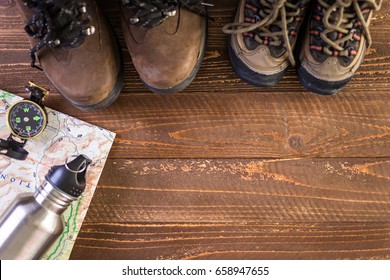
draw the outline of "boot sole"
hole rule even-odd
[[[200,68],[201,65],[204,57],[207,38],[208,23],[206,22],[204,29],[202,33],[201,44],[200,52],[195,66],[187,78],[178,84],[172,87],[166,88],[157,88],[147,84],[146,82],[142,80],[142,81],[147,88],[151,91],[158,94],[165,95],[176,93],[183,90],[189,86],[191,84]]]
[[[323,95],[332,95],[337,93],[345,87],[352,78],[353,77],[340,81],[333,82],[321,80],[317,78],[312,75],[301,65],[299,65],[298,70],[298,76],[300,81],[305,88],[315,93]]]
[[[231,39],[229,39],[228,44],[229,55],[232,66],[235,72],[239,78],[252,85],[259,87],[271,87],[277,85],[285,74],[287,70],[287,68],[281,72],[274,74],[270,75],[266,75],[258,73],[252,70],[244,63],[242,61],[236,54],[231,45]]]

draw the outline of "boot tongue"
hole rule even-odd
[[[311,52],[316,59],[316,60],[324,62],[328,57],[338,56],[338,59],[342,66],[347,66],[351,64],[355,57],[352,53],[352,51],[357,52],[361,42],[360,38],[365,35],[363,33],[363,28],[361,24],[355,24],[361,21],[360,20],[355,9],[354,3],[359,4],[359,9],[363,12],[362,15],[366,22],[370,13],[366,11],[375,8],[372,2],[366,1],[360,1],[354,2],[351,0],[347,0],[341,1],[346,4],[342,15],[342,7],[339,5],[333,5],[336,3],[340,3],[335,0],[323,0],[321,1],[327,5],[320,4],[323,10],[320,14],[315,12],[316,16],[320,18],[319,20],[312,20],[311,27],[312,30],[327,30],[326,36],[332,41],[335,42],[341,39],[342,43],[338,44],[342,49],[344,54],[340,56],[340,52],[334,52],[334,54],[330,54],[313,49]],[[313,35],[311,38],[311,43],[315,46],[327,47],[331,52],[336,51],[327,44],[317,35]],[[335,7],[338,7],[332,11],[328,20],[329,20],[330,25],[325,27],[323,17],[326,9],[331,9]],[[340,17],[343,16],[346,20],[337,27],[339,27],[348,31],[347,33],[342,33],[335,30],[332,25],[337,26]],[[342,40],[343,36],[347,36],[352,33],[357,35],[348,40]],[[347,49],[348,51],[346,56],[345,54]]]
[[[266,7],[261,4],[261,0],[247,0],[245,4],[249,4],[244,11],[245,18],[252,18],[256,20],[256,22],[262,20],[261,16],[260,16],[259,12],[255,12],[250,6],[256,7],[259,11],[265,9],[269,10],[273,8]],[[281,42],[280,46],[268,45],[270,51],[273,57],[279,57],[287,51]],[[255,40],[254,36],[244,36],[244,42],[246,46],[249,50],[254,50],[261,44]],[[279,25],[272,23],[269,26],[263,26],[271,32],[269,33],[279,32],[283,29]],[[298,6],[300,5],[305,6],[310,0],[289,0],[286,2]],[[277,2],[277,0],[265,0],[271,4]],[[292,12],[292,10],[287,6],[285,6],[286,12]],[[275,22],[280,21],[280,14],[279,14]],[[259,30],[255,30],[251,33],[254,34],[257,32],[262,32]],[[287,27],[291,27],[290,23]],[[279,37],[278,39],[283,40]]]
[[[342,15],[340,10],[338,8],[337,10],[332,12],[329,21],[332,24],[337,25],[337,23]],[[351,2],[353,1],[350,0],[344,0],[344,3],[351,3],[351,5],[348,7],[344,9],[344,14],[354,14],[356,13],[352,4]],[[338,40],[340,35],[338,31],[332,31],[327,34],[327,36],[330,40],[334,41]],[[361,10],[367,9],[371,9],[372,5],[368,2],[363,2],[359,4]],[[351,41],[347,41],[340,47],[346,48],[351,47],[352,44]],[[331,4],[336,0],[327,0],[326,2],[330,3]],[[367,15],[363,15],[366,19],[367,19]],[[345,28],[345,25],[340,27]],[[355,16],[355,21],[357,18],[357,16]],[[351,21],[354,19],[348,19]],[[355,29],[357,28],[355,27],[351,27]],[[346,35],[348,34],[344,34],[342,35]]]
[[[339,20],[342,15],[341,16],[341,11],[338,9],[334,11],[330,14],[329,21],[329,23],[332,25],[337,25],[337,24]],[[335,31],[327,33],[327,36],[330,40],[335,41],[337,40],[339,35],[338,31]]]

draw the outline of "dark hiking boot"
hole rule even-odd
[[[25,29],[30,37],[31,49],[31,63],[33,67],[42,68],[52,83],[64,98],[80,109],[89,110],[98,109],[108,106],[119,96],[123,83],[118,47],[112,32],[103,16],[96,5],[95,1],[89,0],[50,0],[18,0],[17,2],[25,23]],[[40,67],[36,64],[39,62]]]
[[[191,83],[197,73],[203,59],[206,41],[207,17],[204,9],[200,1],[188,0],[140,0],[134,1],[122,0],[121,9],[122,15],[121,20],[125,39],[134,65],[146,87],[152,91],[161,94],[175,93],[184,89]]]
[[[372,42],[369,30],[369,26],[372,16],[374,10],[379,10],[381,1],[373,0],[317,0],[314,6],[309,22],[305,40],[301,51],[300,60],[300,64],[298,68],[298,74],[302,84],[309,90],[321,94],[327,95],[337,93],[350,81],[362,62],[367,48],[371,45]]]
[[[223,31],[228,34],[231,34],[229,42],[229,54],[232,65],[236,73],[240,78],[249,83],[258,86],[273,86],[277,84],[283,76],[289,64],[295,65],[295,61],[293,52],[296,42],[297,36],[305,15],[309,0],[241,0],[238,7],[234,23],[227,24],[223,27]]]

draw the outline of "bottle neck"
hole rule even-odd
[[[58,214],[62,214],[74,200],[78,199],[65,193],[53,186],[45,180],[44,182],[38,189],[34,196],[35,200],[41,205],[50,211],[54,212]]]

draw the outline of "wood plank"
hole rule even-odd
[[[225,6],[216,1],[217,6],[209,10],[217,22],[210,22],[210,35],[206,57],[196,81],[185,91],[172,96],[162,97],[148,92],[140,82],[125,46],[119,22],[117,6],[103,2],[106,13],[120,39],[124,58],[126,83],[122,94],[117,103],[98,114],[82,112],[70,106],[53,90],[47,101],[48,106],[111,130],[118,134],[111,156],[115,158],[164,158],[240,158],[321,157],[390,157],[390,102],[388,96],[390,81],[388,66],[390,62],[389,33],[382,31],[388,24],[390,5],[385,3],[371,30],[375,42],[360,73],[349,88],[339,95],[328,97],[319,96],[305,92],[296,77],[294,70],[289,70],[287,76],[279,86],[269,89],[260,89],[247,85],[236,78],[229,64],[226,47],[226,36],[220,32],[221,26],[230,21],[234,13],[235,1],[229,1]],[[0,20],[0,36],[2,40],[0,46],[0,87],[19,94],[28,79],[52,88],[44,74],[29,67],[28,44],[23,30],[15,6],[6,4],[14,1],[2,1]],[[15,77],[27,77],[21,79],[15,83]]]
[[[129,260],[160,259],[220,259],[255,259],[302,259],[390,259],[390,223],[345,223],[341,224],[323,223],[318,224],[302,223],[289,224],[282,222],[275,224],[264,223],[260,221],[256,225],[213,223],[156,224],[138,223],[85,223],[74,248],[70,259],[125,259]]]
[[[360,258],[390,258],[390,159],[306,159],[274,160],[119,160],[109,159],[74,249],[73,258],[115,258],[146,259],[161,258],[165,259],[192,258],[260,258],[264,259],[285,258]]]
[[[390,159],[322,159],[240,160],[116,160],[110,159],[105,168],[87,217],[87,222],[175,222],[221,222],[246,223],[262,221],[277,222],[390,222]]]
[[[221,32],[221,27],[232,20],[237,0],[211,1],[217,5],[209,11],[215,22],[210,22],[206,57],[194,82],[184,92],[164,97],[148,92],[139,79],[125,45],[118,15],[118,1],[99,0],[118,37],[124,60],[125,86],[117,103],[99,112],[82,112],[68,105],[51,85],[44,73],[30,68],[27,36],[23,31],[14,0],[0,0],[0,88],[24,96],[23,87],[29,79],[52,90],[47,102],[48,106],[116,132],[117,137],[94,198],[72,255],[74,259],[356,259],[390,259],[390,102],[388,97],[390,88],[390,1],[384,1],[381,11],[375,14],[370,30],[374,43],[355,78],[340,95],[325,97],[306,92],[298,80],[294,69],[290,68],[279,86],[267,89],[253,87],[238,79],[230,65],[227,50],[227,36]]]
[[[220,96],[211,94],[178,95],[170,97],[163,97],[150,95],[134,97],[130,99],[122,98],[110,109],[97,116],[82,115],[85,120],[97,123],[118,133],[110,157],[115,158],[237,158],[326,157],[390,157],[390,101],[386,92],[379,92],[368,95],[356,93],[350,96],[338,96],[326,98],[307,93],[286,95],[277,93],[262,95],[254,93],[245,93]]]

